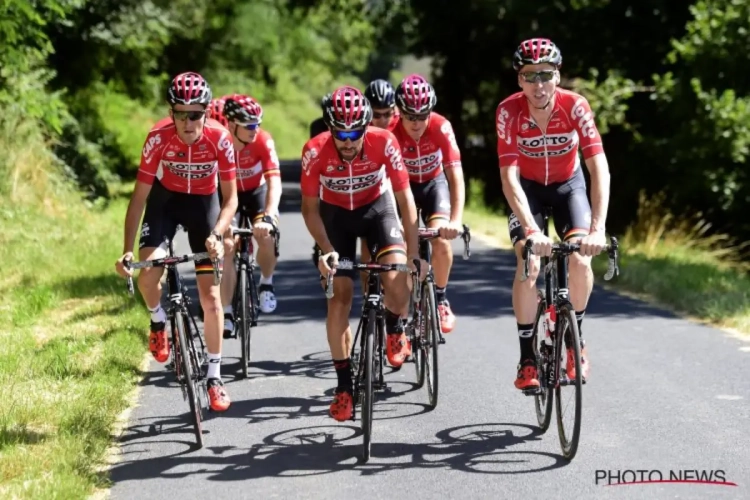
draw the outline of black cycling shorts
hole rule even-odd
[[[411,182],[410,185],[416,205],[422,212],[422,220],[426,224],[433,220],[438,219],[450,220],[451,208],[451,202],[449,184],[444,172],[442,172],[439,176],[429,181],[422,183]]]
[[[400,226],[390,195],[385,193],[375,201],[362,207],[350,210],[321,201],[320,206],[320,214],[329,240],[334,249],[339,255],[339,261],[348,260],[355,263],[358,237],[366,240],[371,253],[377,260],[386,255],[393,253],[401,253],[406,255],[406,245],[400,230]],[[336,276],[354,278],[354,272],[350,270],[337,271]]]
[[[570,179],[563,182],[544,185],[521,177],[520,183],[527,198],[531,212],[537,224],[541,229],[543,222],[543,210],[545,206],[551,207],[556,233],[565,241],[575,237],[588,235],[591,222],[591,209],[587,195],[585,179],[582,169],[578,167]],[[525,239],[525,232],[515,214],[511,213],[509,217],[509,230],[511,241],[513,245]]]
[[[178,223],[187,231],[191,253],[206,252],[205,242],[209,237],[218,220],[220,208],[217,192],[207,195],[181,193],[168,190],[159,181],[155,180],[147,199],[139,243],[139,248],[157,247],[162,246],[164,237],[174,238]],[[203,259],[194,262],[196,274],[210,274],[214,272],[210,259]]]
[[[233,220],[233,225],[239,228],[240,216],[250,218],[251,224],[259,221],[264,216],[265,212],[266,200],[268,188],[268,184],[262,184],[255,189],[250,191],[238,192],[238,208]],[[274,216],[277,225],[278,223],[278,218]]]

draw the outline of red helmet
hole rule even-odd
[[[208,117],[216,120],[224,126],[228,128],[228,121],[224,115],[223,110],[225,102],[225,98],[223,97],[221,98],[213,99],[210,103],[208,107]]]
[[[411,74],[402,80],[395,92],[397,105],[401,112],[408,114],[425,114],[431,112],[437,102],[437,98],[433,87],[425,78],[417,74]]]
[[[525,65],[546,64],[550,64],[556,67],[560,67],[562,63],[562,58],[560,50],[551,40],[544,38],[534,38],[522,41],[513,56],[513,64],[514,70],[518,71]]]
[[[246,95],[238,94],[234,94],[225,97],[223,113],[227,120],[231,122],[246,123],[262,123],[263,111],[261,105],[254,99]]]
[[[372,112],[371,105],[359,89],[349,86],[342,86],[335,90],[325,104],[324,120],[329,127],[338,128],[349,130],[363,128],[369,124],[372,118]]]
[[[168,88],[166,95],[166,99],[172,107],[177,104],[187,105],[198,104],[206,106],[211,102],[212,94],[210,87],[207,82],[200,74],[193,72],[186,72],[175,76]]]

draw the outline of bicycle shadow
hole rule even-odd
[[[262,442],[246,448],[232,446],[208,447],[202,451],[202,455],[182,453],[143,460],[124,461],[114,466],[111,475],[112,481],[141,480],[155,477],[179,479],[188,475],[202,475],[205,479],[215,481],[242,481],[267,477],[294,478],[347,471],[369,476],[407,469],[448,470],[494,475],[539,473],[559,468],[569,463],[562,456],[550,453],[524,450],[522,446],[540,440],[541,434],[537,428],[525,424],[496,423],[453,427],[439,431],[433,443],[409,443],[381,442],[375,436],[371,448],[371,458],[367,464],[361,463],[362,445],[360,428],[352,425],[329,425],[305,427],[273,433],[265,437]],[[172,471],[178,465],[181,472]]]

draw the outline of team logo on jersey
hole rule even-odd
[[[177,157],[183,158],[187,155],[182,151],[179,151],[177,154]],[[199,149],[201,149],[200,147]]]
[[[344,171],[345,169],[345,167],[343,165],[339,165],[337,168],[338,171]]]
[[[152,160],[150,156],[155,146],[161,144],[161,139],[160,134],[156,134],[149,138],[144,146],[143,151],[142,149],[142,154],[146,162],[148,163]]]

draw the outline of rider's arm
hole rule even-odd
[[[219,170],[218,174],[222,196],[222,205],[219,217],[213,231],[219,234],[224,234],[230,226],[232,220],[237,210],[238,203],[237,196],[235,155],[229,132],[223,129],[219,140],[218,163]]]
[[[167,142],[161,138],[163,131],[155,127],[150,131],[145,140],[135,184],[127,210],[125,220],[123,254],[133,251],[138,228],[146,203],[149,194],[156,176],[161,154]]]
[[[265,154],[263,160],[263,174],[268,186],[265,204],[265,214],[275,216],[278,212],[282,188],[280,174],[280,165],[277,153],[276,153],[273,139],[269,136],[266,140]]]
[[[137,180],[126,212],[124,231],[124,236],[123,255],[129,252],[133,252],[135,239],[147,199],[151,189],[152,185],[142,181]]]
[[[300,184],[302,197],[301,210],[304,221],[308,231],[320,248],[323,254],[329,253],[335,250],[328,239],[322,219],[319,210],[320,176],[318,150],[308,142],[303,148],[301,161],[302,171]]]
[[[451,123],[447,120],[441,125],[440,132],[441,141],[440,146],[443,159],[443,166],[449,186],[451,202],[451,222],[461,223],[463,219],[463,213],[465,201],[465,185],[460,152]]]
[[[503,193],[512,211],[518,218],[527,236],[531,233],[540,231],[531,213],[528,200],[519,181],[518,152],[515,133],[513,131],[513,120],[508,110],[501,103],[498,107],[496,114],[496,128],[498,137],[497,146],[501,182]]]
[[[595,123],[593,113],[587,100],[582,96],[578,96],[571,110],[572,121],[580,139],[580,146],[586,166],[591,176],[591,195],[592,217],[590,229],[591,233],[595,232],[604,233],[609,201],[610,185],[610,175],[608,163],[604,152],[602,140]]]
[[[418,220],[417,211],[410,185],[407,171],[403,163],[399,143],[393,134],[388,131],[384,151],[384,162],[387,174],[391,182],[391,187],[398,205],[407,246],[407,254],[409,258],[418,258],[419,254],[418,245]]]
[[[584,160],[590,173],[591,181],[591,195],[592,217],[590,229],[590,233],[598,232],[605,233],[606,222],[610,192],[610,175],[608,163],[605,154],[601,153]]]

